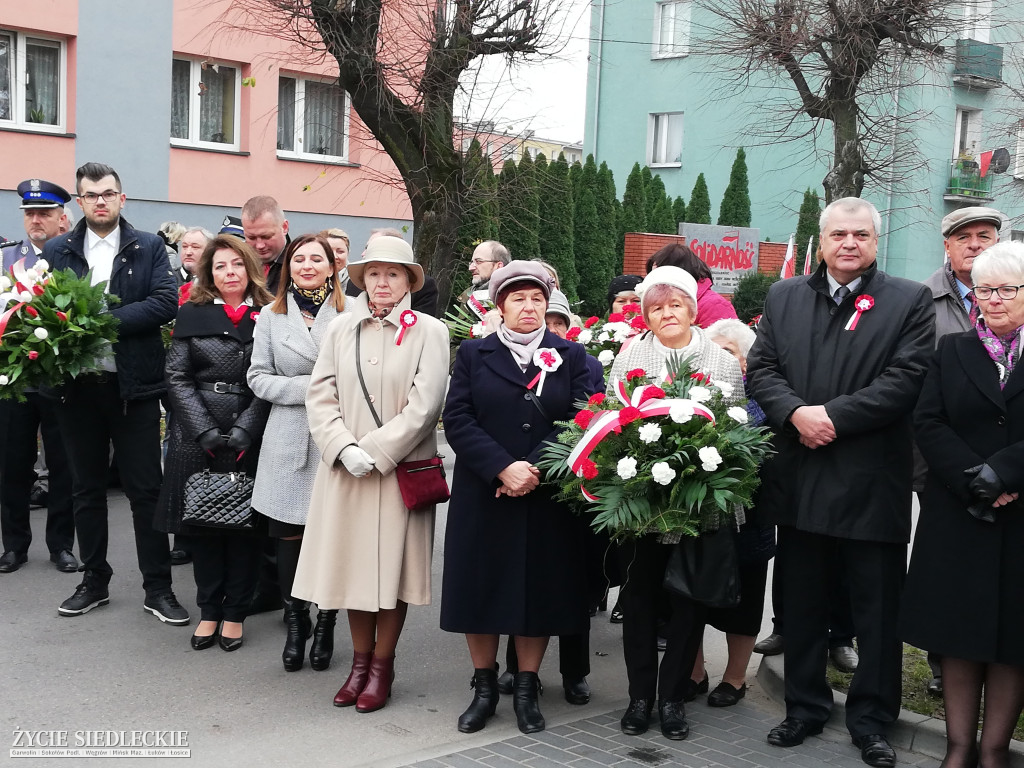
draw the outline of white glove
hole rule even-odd
[[[370,473],[374,467],[375,461],[368,453],[357,445],[353,444],[345,447],[341,452],[339,458],[347,470],[355,477],[360,478]]]

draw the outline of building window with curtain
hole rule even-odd
[[[677,167],[681,165],[681,159],[683,136],[683,112],[675,113],[658,113],[649,115],[647,151],[647,164],[653,167]]]
[[[66,57],[65,43],[59,40],[39,38],[28,34],[0,29],[0,126],[44,132],[61,132],[65,131]]]
[[[279,79],[278,93],[277,156],[284,159],[310,159],[325,162],[348,162],[348,120],[349,102],[346,93],[336,82],[282,75]]]
[[[176,146],[239,150],[239,137],[241,72],[240,67],[208,61],[174,58],[172,65],[171,124],[170,136],[171,144]]]
[[[656,3],[654,25],[654,37],[652,53],[652,58],[669,58],[687,56],[689,47],[690,32],[691,0],[669,0]]]

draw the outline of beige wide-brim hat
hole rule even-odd
[[[397,264],[403,266],[409,271],[412,278],[410,286],[410,293],[420,290],[424,284],[424,275],[422,267],[414,261],[412,248],[406,241],[398,237],[382,235],[373,238],[368,244],[361,259],[356,262],[350,262],[348,266],[348,274],[351,281],[358,289],[365,290],[363,275],[365,267],[371,263]]]

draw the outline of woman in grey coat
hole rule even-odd
[[[282,658],[285,670],[294,672],[303,668],[306,642],[312,632],[308,602],[292,598],[292,589],[311,494],[320,454],[310,434],[305,404],[306,391],[322,339],[329,323],[344,309],[345,297],[339,285],[333,252],[325,238],[310,233],[292,241],[286,251],[282,276],[274,303],[260,315],[255,332],[251,366],[246,379],[256,396],[273,404],[260,456],[263,468],[254,481],[253,507],[269,519],[269,534],[278,539],[277,563],[288,631]],[[319,611],[309,656],[313,670],[328,669],[333,652],[333,635],[337,611]]]

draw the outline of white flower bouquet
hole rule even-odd
[[[594,394],[571,422],[566,422],[557,442],[545,445],[539,465],[547,481],[560,486],[559,496],[592,517],[592,527],[618,538],[658,532],[679,532],[691,536],[716,529],[733,518],[736,507],[749,507],[759,482],[758,467],[771,452],[768,428],[750,426],[746,408],[725,405],[732,393],[728,382],[717,384],[685,360],[677,362],[671,382],[660,387],[647,384],[647,377],[640,368],[627,373],[625,382],[618,382],[614,396]]]
[[[632,303],[624,305],[622,313],[613,313],[603,322],[599,317],[593,316],[584,321],[584,326],[571,328],[566,335],[567,340],[580,342],[586,347],[587,353],[597,358],[605,368],[609,369],[624,342],[648,329],[641,313],[641,308],[639,304]]]

